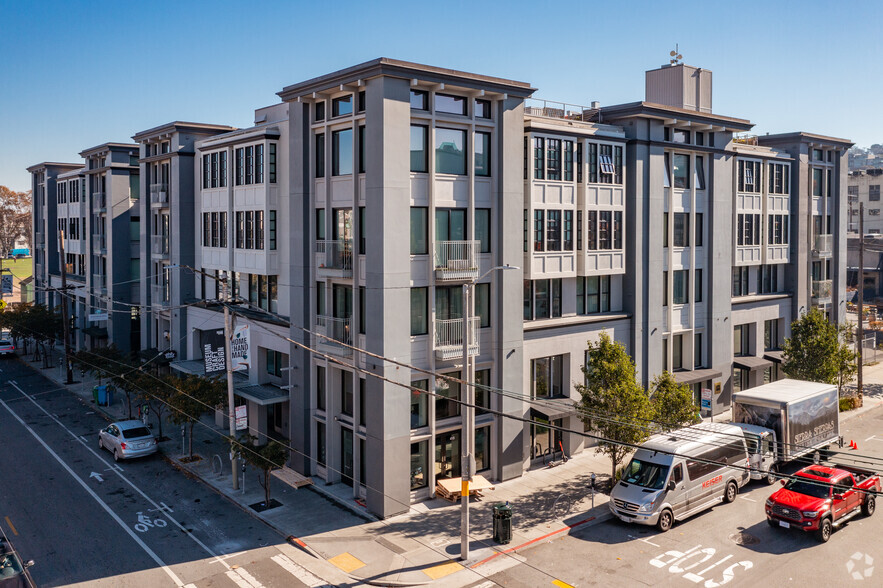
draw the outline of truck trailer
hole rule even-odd
[[[745,434],[750,456],[752,479],[764,479],[770,484],[774,483],[780,465],[823,449],[835,443],[842,444],[839,423],[839,397],[836,385],[788,379],[784,379],[733,394],[733,423],[741,427]]]

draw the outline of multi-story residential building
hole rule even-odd
[[[194,227],[198,226],[196,195],[201,187],[197,173],[195,145],[198,140],[234,129],[228,126],[174,121],[136,134],[132,137],[140,146],[140,194],[138,215],[140,219],[139,249],[140,263],[139,298],[142,302],[140,349],[143,359],[166,363],[174,356],[187,360],[187,347],[183,344],[187,336],[187,312],[184,305],[195,300],[196,277],[189,267],[195,267],[196,247]],[[222,169],[226,173],[226,159]],[[226,174],[221,181],[226,185]]]
[[[883,216],[881,212],[883,205],[881,201],[881,185],[883,185],[883,169],[877,168],[853,171],[848,174],[848,206],[849,212],[848,229],[849,233],[858,233],[860,224],[858,219],[860,204],[864,204],[864,234],[883,234]]]
[[[85,168],[82,168],[57,175],[56,194],[57,235],[64,233],[64,265],[68,289],[67,294],[60,299],[68,302],[71,331],[71,345],[78,350],[84,348],[86,323],[90,309],[90,299],[88,285],[88,260],[91,248],[89,242],[87,219],[89,215],[89,200],[86,196]],[[62,279],[60,275],[52,275],[49,282],[50,287],[60,294]],[[60,238],[58,252],[61,252]]]
[[[438,479],[458,476],[469,432],[460,378],[475,382],[475,465],[478,472],[495,481],[515,478],[556,450],[571,454],[585,448],[573,384],[581,381],[587,343],[606,331],[632,354],[645,387],[666,369],[693,388],[697,404],[708,389],[712,415],[729,405],[731,392],[781,377],[781,344],[790,333],[790,323],[813,305],[824,309],[832,322],[845,320],[846,140],[802,133],[748,137],[752,122],[712,112],[711,72],[680,64],[647,71],[645,101],[600,108],[537,103],[528,83],[386,59],[379,59],[283,88],[280,103],[255,111],[255,125],[247,129],[174,122],[139,134],[142,194],[139,228],[141,275],[141,348],[178,351],[177,371],[203,374],[203,345],[223,328],[221,281],[228,279],[237,323],[250,331],[249,368],[234,377],[236,404],[247,406],[249,428],[261,438],[286,437],[293,448],[288,466],[366,502],[368,510],[385,518],[432,494]],[[101,193],[91,158],[84,171],[54,167],[52,181],[84,175],[87,193]],[[464,331],[464,292],[472,292],[468,325]],[[52,228],[58,216],[54,209],[39,217]],[[91,226],[102,227],[93,201]]]

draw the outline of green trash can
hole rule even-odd
[[[512,538],[512,510],[507,501],[506,503],[499,503],[493,506],[493,540],[499,544],[507,544],[511,542]]]

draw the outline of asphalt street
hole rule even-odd
[[[488,578],[500,586],[523,587],[550,586],[556,581],[575,586],[702,586],[712,588],[726,584],[731,586],[782,585],[811,582],[813,586],[878,585],[883,581],[883,512],[869,518],[857,516],[835,532],[828,543],[822,545],[811,535],[797,531],[768,527],[763,510],[765,499],[781,486],[754,481],[747,485],[733,504],[721,504],[674,526],[669,532],[662,534],[652,528],[611,520],[592,527],[574,529],[570,535],[554,539],[517,553],[520,563]],[[883,471],[883,406],[843,423],[842,432],[847,441],[856,440],[859,451],[844,450],[830,461]]]
[[[272,530],[200,483],[185,476],[157,455],[115,465],[110,453],[97,447],[97,431],[107,424],[103,417],[68,391],[60,389],[29,366],[13,359],[0,362],[0,523],[24,559],[36,560],[31,572],[39,586],[77,585],[126,587],[161,586],[259,588],[263,586],[315,586],[323,583],[285,555],[293,548]]]

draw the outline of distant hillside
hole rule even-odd
[[[849,160],[849,171],[872,168],[883,168],[883,145],[879,144],[873,144],[870,148],[854,147],[849,150],[848,158]]]

